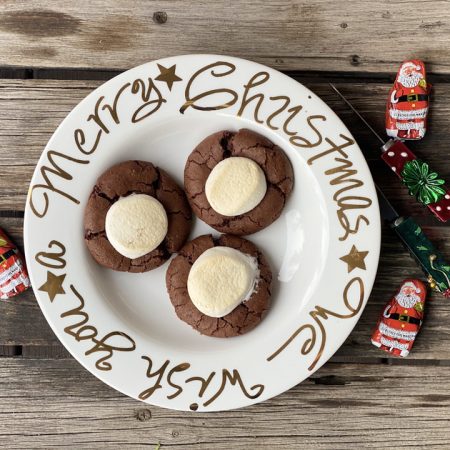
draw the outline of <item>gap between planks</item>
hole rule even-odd
[[[431,70],[441,73],[448,73],[448,24],[450,20],[450,10],[445,1],[426,2],[419,15],[404,14],[405,0],[393,0],[389,2],[374,2],[370,0],[348,0],[344,2],[331,2],[323,0],[276,0],[261,2],[243,0],[239,2],[191,0],[188,8],[183,0],[124,0],[120,2],[107,2],[100,0],[58,1],[42,0],[34,6],[25,1],[4,0],[1,4],[0,36],[3,47],[0,56],[0,65],[55,68],[66,67],[107,69],[114,68],[120,70],[165,56],[206,53],[230,54],[285,70],[326,70],[374,72],[389,71],[402,60],[413,55],[426,60]]]
[[[68,68],[41,68],[0,66],[0,79],[29,79],[52,80],[95,81],[107,81],[124,72],[126,70],[116,70],[112,69],[108,70]],[[393,83],[396,75],[396,71],[390,72],[379,72],[375,73],[353,72],[298,70],[281,70],[279,71],[299,81],[305,81],[318,83],[322,82],[377,83]],[[427,80],[432,84],[439,83],[450,83],[450,73],[446,74],[427,72]]]

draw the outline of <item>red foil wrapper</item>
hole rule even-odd
[[[403,283],[396,295],[386,304],[371,339],[372,344],[385,351],[397,356],[406,357],[412,349],[415,339],[421,327],[424,315],[424,310],[426,298],[426,285],[417,279],[407,279]]]
[[[406,163],[415,160],[420,161],[408,147],[400,141],[395,141],[391,140],[386,143],[381,156],[388,166],[403,180],[402,172]],[[447,186],[442,185],[444,192],[436,202],[425,204],[436,217],[443,222],[450,220],[450,191]],[[427,178],[433,178],[431,169],[427,176],[422,173],[419,177],[423,177],[422,182],[424,189],[428,183],[431,183],[430,188],[433,189],[432,183],[437,182],[433,179],[427,180]]]
[[[425,134],[427,126],[427,117],[429,105],[429,94],[431,89],[431,85],[427,83],[424,63],[419,60],[409,60],[403,62],[397,74],[395,82],[389,93],[386,110],[386,131],[389,136],[398,139],[418,140],[423,138]]]
[[[4,300],[12,297],[24,291],[30,286],[30,282],[23,257],[13,242],[9,238],[4,231],[0,229],[0,300]]]

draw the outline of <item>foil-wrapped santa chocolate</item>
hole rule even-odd
[[[415,140],[423,138],[425,134],[427,126],[427,117],[429,105],[429,94],[431,89],[431,85],[427,83],[424,62],[415,59],[403,62],[397,74],[394,84],[389,93],[386,111],[386,131],[388,135],[394,138],[401,139]]]
[[[387,303],[379,320],[371,339],[372,343],[381,349],[398,356],[405,357],[409,354],[422,324],[424,313],[424,308],[426,297],[426,285],[417,279],[407,279],[403,283],[396,295]]]
[[[14,296],[24,291],[30,286],[30,282],[23,257],[15,245],[9,238],[4,231],[0,228],[0,300],[5,300]]]

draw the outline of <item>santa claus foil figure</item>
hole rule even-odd
[[[406,139],[411,140],[420,139],[424,137],[426,131],[427,123],[426,124],[429,104],[429,95],[431,87],[426,80],[425,66],[421,60],[410,60],[403,62],[397,74],[395,82],[390,91],[386,111],[386,131],[388,136],[399,139]]]
[[[374,345],[397,356],[406,357],[409,353],[422,324],[424,313],[424,306],[426,298],[426,286],[421,281],[414,279],[409,279],[404,281],[399,291],[386,305],[373,334],[371,340]]]
[[[9,238],[4,231],[0,228],[0,300],[5,300],[15,296],[24,291],[30,286],[30,282],[24,260],[21,253],[13,242]]]

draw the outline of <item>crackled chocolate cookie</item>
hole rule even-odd
[[[249,241],[233,235],[225,235],[215,238],[211,235],[204,235],[196,238],[185,245],[171,262],[166,273],[166,286],[177,316],[202,334],[215,337],[230,337],[243,334],[254,328],[264,317],[270,305],[272,273],[268,263],[263,255],[254,244]]]
[[[84,222],[85,242],[92,256],[100,265],[114,270],[133,272],[145,272],[162,265],[171,255],[182,247],[189,234],[191,226],[191,211],[184,192],[166,172],[148,162],[140,161],[125,161],[110,168],[99,177],[89,197],[85,211]]]
[[[287,199],[293,188],[294,178],[291,164],[283,150],[264,137],[246,128],[237,132],[223,131],[210,135],[197,146],[189,156],[185,166],[184,177],[185,190],[192,209],[199,218],[220,232],[241,235],[251,234],[268,226],[280,216]]]

